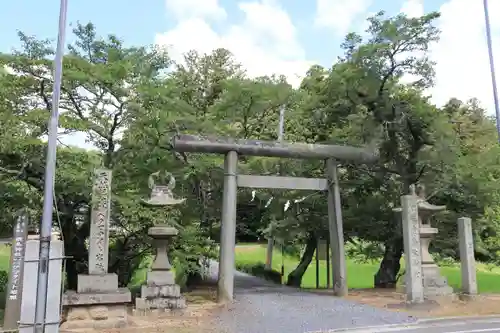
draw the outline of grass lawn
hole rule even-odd
[[[11,247],[8,245],[4,245],[0,244],[0,270],[8,271],[9,269],[10,263]]]
[[[370,263],[357,263],[352,260],[347,259],[347,279],[349,288],[373,288],[373,277],[378,268],[378,262]],[[482,293],[500,293],[500,272],[496,269],[488,271],[485,265],[478,264],[477,277],[479,291]],[[265,245],[258,245],[252,246],[246,245],[236,249],[236,264],[255,264],[265,262],[266,253],[266,249]],[[292,257],[282,256],[278,249],[275,249],[273,255],[273,269],[279,272],[283,261],[284,264],[285,276],[293,270],[298,263],[298,259]],[[455,267],[441,267],[442,274],[448,279],[448,282],[453,288],[460,289],[461,277],[460,266]],[[302,288],[316,288],[316,264],[314,258],[303,277],[302,284]],[[320,277],[319,281],[322,288],[326,287],[326,261],[320,261],[319,272]]]
[[[4,271],[9,272],[10,267],[10,261],[11,249],[10,245],[0,244],[0,270]],[[4,314],[5,300],[5,293],[0,293],[0,325],[2,325],[3,321]],[[2,286],[6,289],[7,289],[7,286]]]

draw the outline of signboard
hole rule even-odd
[[[6,299],[3,329],[8,330],[17,329],[20,317],[23,274],[25,252],[28,229],[28,216],[26,210],[21,210],[17,212],[17,217],[13,232],[10,266],[10,271],[8,285],[6,292]]]
[[[318,260],[325,261],[323,260],[328,260],[329,256],[328,255],[329,248],[328,244],[326,240],[320,239],[318,242],[317,252]]]

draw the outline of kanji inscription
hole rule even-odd
[[[95,180],[93,188],[93,200],[91,218],[90,243],[89,246],[89,274],[102,274],[107,273],[108,265],[108,253],[110,212],[111,188],[111,170],[103,169],[99,169],[95,171]]]

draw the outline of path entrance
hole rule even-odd
[[[228,333],[282,333],[327,332],[333,329],[346,329],[370,326],[379,326],[397,324],[406,324],[415,322],[417,319],[406,314],[377,308],[329,295],[309,292],[294,288],[276,284],[241,272],[235,272],[235,301],[217,314],[217,325],[218,331]],[[212,266],[213,279],[217,278],[217,263],[213,262]]]
[[[189,135],[180,135],[173,138],[173,149],[180,152],[216,153],[225,155],[224,168],[224,181],[221,226],[220,251],[217,292],[219,301],[232,301],[234,296],[235,247],[236,225],[237,187],[307,190],[320,190],[328,192],[328,214],[333,283],[334,293],[339,296],[345,296],[347,292],[347,285],[340,191],[337,173],[337,161],[346,161],[360,163],[370,163],[376,161],[378,157],[375,151],[367,149],[345,146],[314,144],[289,143],[283,142],[200,137]],[[320,159],[325,160],[326,167],[325,178],[309,178],[270,176],[240,175],[237,170],[238,159],[239,155],[304,159]]]

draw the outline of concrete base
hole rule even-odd
[[[440,274],[440,271],[438,266],[434,264],[430,265],[423,265],[422,268],[423,279],[424,297],[429,298],[436,297],[453,295],[453,288],[448,285],[447,279]]]
[[[128,322],[127,315],[127,307],[131,300],[131,292],[126,288],[117,288],[115,291],[78,293],[74,291],[68,291],[64,293],[62,301],[64,306],[64,321],[61,326],[61,330],[79,329],[97,329],[120,328],[127,326]]]
[[[161,270],[157,271],[151,271],[147,272],[147,279],[146,284],[149,286],[157,286],[174,285],[175,283],[175,277],[172,271],[166,271]]]
[[[438,265],[430,265],[426,267],[422,267],[423,279],[422,279],[424,294],[424,298],[428,299],[445,296],[454,297],[454,292],[453,288],[449,286],[445,277],[441,276]],[[405,276],[401,276],[402,283],[396,287],[396,291],[404,293],[405,291]]]
[[[64,312],[65,320],[60,327],[61,330],[85,329],[101,329],[122,328],[127,326],[127,305],[123,304],[119,304],[117,305],[101,305],[68,307]]]
[[[77,293],[100,292],[115,292],[118,288],[118,278],[117,274],[111,273],[95,275],[80,274],[78,275],[77,286]]]
[[[136,310],[140,313],[155,309],[162,311],[182,309],[186,308],[186,304],[185,299],[181,296],[180,287],[175,284],[175,278],[172,271],[152,271],[147,273],[147,284],[141,287],[141,297],[136,299]]]
[[[185,299],[182,297],[177,298],[154,298],[150,299],[142,298],[136,298],[136,311],[141,312],[146,312],[150,310],[159,310],[164,311],[185,309],[187,307]]]
[[[62,301],[64,306],[92,305],[104,304],[108,304],[131,303],[131,295],[130,291],[126,288],[120,288],[113,292],[101,293],[97,292],[83,293],[78,293],[74,291],[66,291],[63,295]]]
[[[144,298],[149,299],[161,297],[177,298],[181,297],[181,294],[179,285],[152,286],[143,285],[141,288],[141,297]]]

